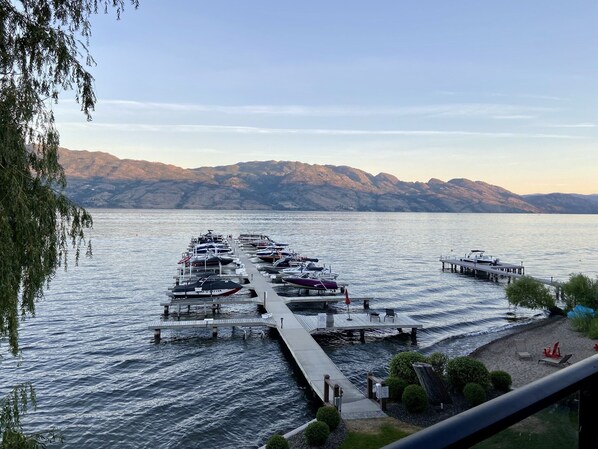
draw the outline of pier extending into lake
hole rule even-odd
[[[474,262],[468,261],[452,256],[440,256],[439,260],[442,264],[443,272],[447,269],[454,273],[471,274],[475,276],[483,275],[496,282],[501,278],[506,278],[509,283],[526,275],[523,263],[519,264],[503,263],[504,262],[488,263]],[[561,295],[561,282],[557,281],[552,277],[547,278],[528,276],[543,284],[554,287],[557,300]]]
[[[159,342],[162,329],[210,329],[213,336],[217,336],[219,327],[240,328],[267,327],[276,329],[289,352],[314,393],[325,403],[333,403],[339,408],[344,419],[358,419],[382,417],[386,416],[375,401],[368,399],[367,393],[356,387],[338,368],[314,339],[311,334],[335,331],[359,331],[362,342],[367,329],[411,329],[411,337],[415,341],[417,329],[424,326],[407,316],[387,308],[385,312],[369,311],[370,298],[352,298],[354,302],[363,301],[363,311],[331,314],[304,315],[292,313],[287,304],[318,302],[325,308],[328,303],[343,301],[345,295],[316,294],[287,297],[278,295],[269,281],[258,269],[237,241],[228,238],[233,252],[245,269],[245,274],[239,275],[245,283],[243,287],[253,292],[250,297],[238,297],[234,295],[226,297],[210,297],[203,299],[173,299],[163,303],[165,319],[171,314],[169,308],[178,307],[178,319],[184,307],[189,314],[193,306],[199,315],[202,307],[204,318],[210,310],[213,318],[176,320],[164,319],[150,324],[148,328],[154,331],[154,337]],[[216,319],[220,306],[226,304],[257,304],[266,311],[261,317]],[[243,328],[243,336],[247,337],[247,330]]]

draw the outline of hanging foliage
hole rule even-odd
[[[61,264],[66,268],[70,250],[74,252],[74,260],[78,261],[81,249],[91,250],[90,242],[86,241],[84,231],[92,226],[92,219],[89,213],[69,200],[64,194],[66,179],[58,160],[59,135],[55,127],[52,105],[63,91],[73,92],[86,118],[90,120],[96,100],[93,90],[93,77],[85,68],[93,63],[88,47],[90,32],[90,15],[98,12],[98,8],[108,11],[113,8],[119,18],[126,0],[69,0],[65,1],[37,0],[0,0],[0,340],[7,338],[12,354],[19,354],[18,329],[21,318],[35,313],[35,303],[43,294],[43,289]],[[139,0],[131,0],[132,6],[137,7]]]

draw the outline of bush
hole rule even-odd
[[[490,379],[493,386],[496,390],[503,391],[509,391],[512,383],[512,378],[507,372],[500,370],[490,372]]]
[[[405,388],[409,385],[405,380],[397,377],[389,377],[384,381],[389,388],[389,399],[393,401],[401,401],[402,396]]]
[[[487,369],[483,363],[470,357],[458,357],[451,360],[447,363],[447,373],[449,381],[454,388],[458,391],[461,392],[467,383],[477,383],[486,389],[490,384],[490,376]]]
[[[327,424],[330,430],[330,431],[334,431],[338,426],[341,420],[340,414],[336,408],[332,406],[325,406],[319,408],[316,415],[316,419]]]
[[[535,279],[529,276],[523,276],[507,286],[505,290],[506,295],[510,304],[525,307],[532,309],[548,309],[556,306],[555,298],[551,294],[547,287]]]
[[[426,393],[424,389],[419,385],[408,385],[404,390],[402,397],[402,401],[406,408],[408,412],[413,413],[420,413],[426,410],[428,406],[428,398]]]
[[[289,444],[287,440],[281,435],[279,434],[275,434],[269,438],[266,444],[266,449],[289,449]]]
[[[479,384],[475,383],[467,383],[463,389],[463,393],[467,401],[472,408],[483,403],[486,401],[486,392],[483,386]]]
[[[573,329],[579,332],[588,333],[592,322],[595,319],[591,315],[587,314],[576,314],[569,317],[570,322]]]
[[[326,423],[321,421],[316,421],[309,424],[304,431],[304,435],[308,445],[313,446],[321,446],[326,443],[330,433],[330,429]]]
[[[446,366],[448,362],[448,356],[445,354],[439,352],[435,352],[427,357],[427,361],[433,368],[436,373],[441,376],[444,376],[446,370]]]
[[[580,274],[571,275],[569,281],[563,284],[562,288],[567,306],[571,309],[576,305],[581,305],[593,309],[598,309],[598,281],[590,278],[580,273]]]
[[[590,323],[589,328],[587,332],[587,336],[591,339],[598,339],[598,317],[595,317]]]
[[[391,360],[389,366],[389,371],[390,377],[398,377],[405,380],[409,384],[420,384],[412,366],[413,363],[420,362],[426,362],[426,357],[417,352],[411,351],[409,352],[402,352],[394,356]]]

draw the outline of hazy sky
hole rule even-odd
[[[119,22],[112,14],[93,17],[91,51],[98,65],[93,68],[98,104],[91,123],[86,123],[76,104],[66,95],[55,108],[62,146],[75,150],[105,151],[122,158],[158,161],[184,167],[216,166],[256,160],[293,160],[316,164],[350,165],[374,174],[388,172],[405,181],[462,178],[486,181],[519,193],[556,192],[598,193],[598,1],[586,0],[420,1],[395,0],[389,1],[218,1],[142,0],[139,10],[127,9]]]

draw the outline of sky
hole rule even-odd
[[[62,146],[74,150],[105,151],[120,158],[156,161],[187,168],[226,165],[249,161],[284,160],[355,167],[372,174],[389,173],[404,181],[463,178],[487,182],[521,194],[556,192],[598,194],[598,2],[593,0],[559,1],[555,0],[453,1],[440,0],[406,1],[303,0],[299,2],[230,0],[217,1],[142,0],[138,10],[128,7],[119,21],[113,12],[92,17],[91,53],[98,65],[91,67],[98,101],[91,123],[86,121],[72,95],[65,93],[54,108]]]

